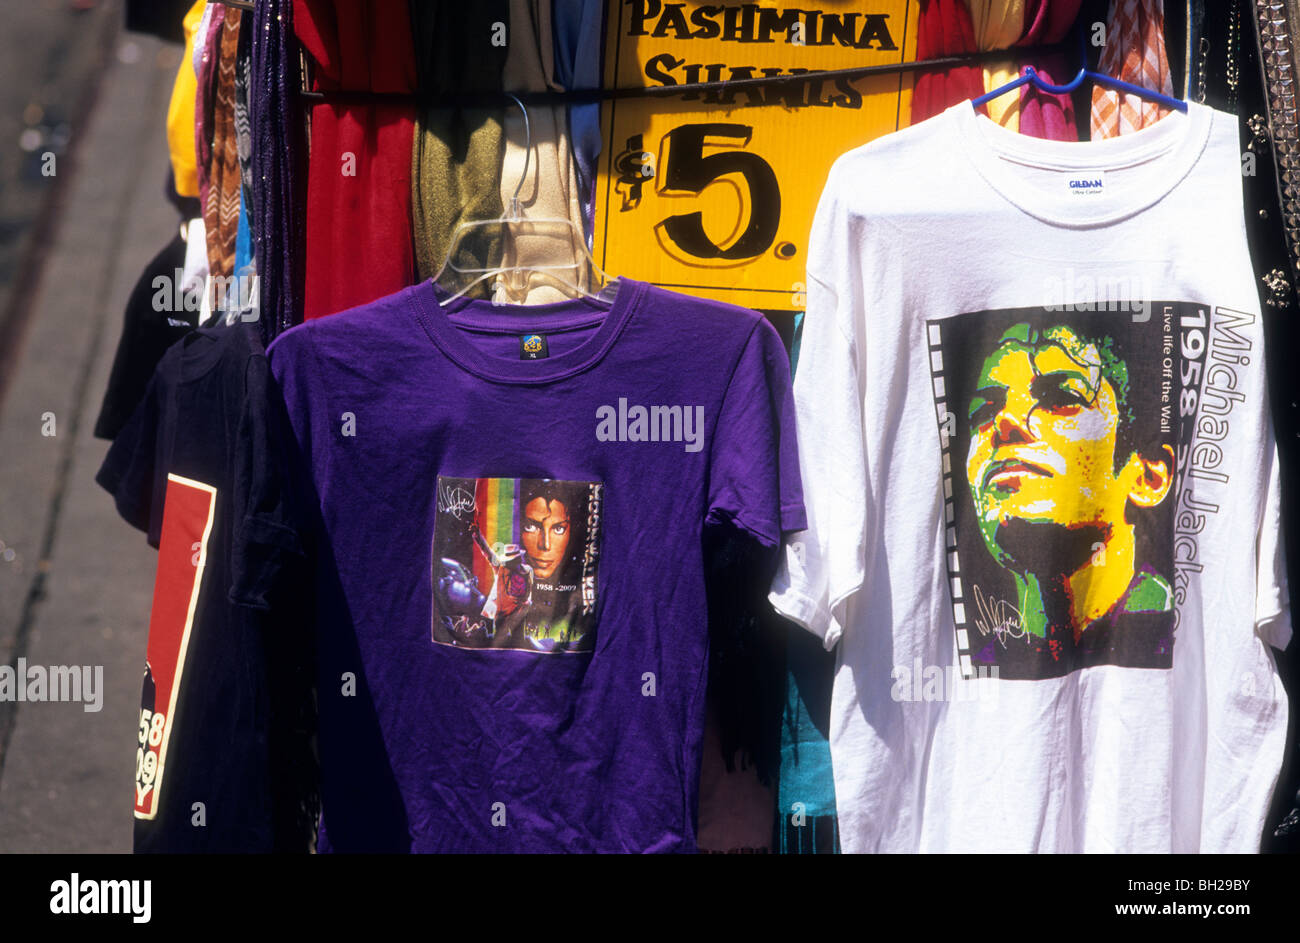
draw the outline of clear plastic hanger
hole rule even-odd
[[[531,125],[526,107],[515,95],[507,93],[523,113],[526,135],[525,167],[504,215],[495,219],[461,222],[453,231],[446,260],[432,282],[447,287],[442,281],[449,273],[472,278],[445,301],[459,299],[476,285],[491,278],[514,273],[527,273],[530,288],[535,279],[575,295],[607,303],[619,281],[598,266],[588,249],[585,235],[571,219],[558,217],[525,218],[520,211],[519,195],[527,179],[532,153]],[[546,228],[554,227],[581,249],[573,262],[539,265],[516,265],[484,267],[464,267],[456,263],[455,258],[464,236],[495,226],[503,226],[506,240],[521,234],[530,237],[547,236]],[[583,287],[581,274],[584,265],[588,267],[593,283],[597,276],[604,287],[597,293]],[[557,273],[573,271],[573,278],[567,278]],[[526,228],[526,233],[517,232]]]

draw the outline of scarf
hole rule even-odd
[[[252,172],[251,156],[252,146],[252,131],[249,113],[249,88],[251,76],[251,29],[240,29],[236,55],[234,125],[241,180],[238,231],[236,241],[235,273],[242,274],[252,265],[252,238],[249,208],[251,204]]]
[[[195,115],[195,143],[198,192],[201,207],[206,207],[211,177],[213,125],[216,105],[216,88],[221,36],[225,24],[224,5],[209,4],[196,36],[194,62],[197,85]]]
[[[496,218],[504,212],[499,190],[503,150],[503,108],[428,105],[418,112],[411,155],[412,207],[418,275],[422,279],[436,276],[446,262],[453,232],[460,222]],[[491,43],[496,24],[510,22],[509,0],[484,0],[464,6],[412,1],[411,12],[420,89],[425,94],[453,96],[458,92],[500,91],[508,47]],[[462,267],[484,267],[500,259],[500,234],[495,227],[484,227],[460,239],[457,260]],[[479,284],[470,296],[485,297],[486,287]],[[465,36],[489,37],[489,41],[468,43]]]
[[[1020,89],[1020,133],[1050,140],[1077,141],[1078,137],[1073,100],[1069,94],[1054,94],[1043,91],[1030,84]],[[1024,12],[1024,31],[1016,45],[1059,44],[1064,39],[1077,18],[1082,0],[1026,0]],[[1052,54],[1037,60],[1025,60],[1021,64],[1032,64],[1043,79],[1052,85],[1071,80],[1075,74],[1069,71],[1062,55]]]
[[[1062,41],[1078,16],[1082,0],[1026,0],[1024,14],[1024,31],[1017,45],[1025,45],[1054,44]]]
[[[1111,0],[1106,30],[1106,42],[1101,54],[1098,71],[1138,86],[1173,96],[1172,81],[1165,47],[1163,0]],[[1153,124],[1170,112],[1167,107],[1097,85],[1092,89],[1091,138],[1096,140],[1130,133]]]
[[[1019,132],[1023,134],[1044,139],[1066,141],[1078,141],[1078,134],[1073,99],[1069,94],[1054,94],[1037,89],[1031,83],[1021,87]],[[1061,54],[1045,56],[1036,66],[1038,73],[1048,84],[1059,84],[1072,78],[1075,73],[1069,73]]]
[[[326,101],[311,107],[306,209],[304,319],[310,319],[364,304],[411,285],[415,277],[415,253],[411,213],[411,153],[416,107],[411,104],[346,103]],[[313,81],[317,89],[398,94],[414,93],[417,79],[408,5],[390,0],[295,0],[295,32],[307,55],[314,59]]]
[[[236,56],[239,43],[241,12],[238,8],[225,8],[224,18],[213,17],[222,21],[217,55],[212,72],[215,78],[210,120],[211,140],[208,150],[208,169],[203,208],[210,274],[227,279],[235,272],[235,249],[239,223],[240,192],[242,183],[235,128],[235,90]]]
[[[296,89],[299,71],[293,32],[293,5],[290,0],[259,0],[253,14],[252,69],[249,93],[252,124],[251,161],[258,171],[253,177],[251,213],[256,267],[260,277],[260,324],[265,344],[302,320],[304,202],[303,197],[304,147],[302,113]]]
[[[1023,30],[1024,0],[969,0],[975,42],[978,52],[1009,48],[1017,41]],[[1014,132],[1019,130],[1020,95],[1007,93],[986,103],[987,112],[991,120]],[[1015,79],[1020,71],[1015,59],[1008,58],[984,64],[982,71],[984,91],[991,91]]]
[[[918,60],[973,53],[977,51],[970,9],[965,0],[920,0],[916,55]],[[915,124],[939,113],[961,100],[978,97],[984,93],[984,70],[980,65],[920,71],[915,80],[912,99],[911,123]],[[987,114],[987,108],[980,106],[980,111]]]

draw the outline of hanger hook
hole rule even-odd
[[[531,157],[531,126],[529,116],[526,108],[522,101],[514,94],[507,92],[507,94],[521,110],[525,127],[526,140],[525,145],[525,162],[524,167],[511,199],[511,217],[520,218],[519,205],[519,195],[528,176]]]

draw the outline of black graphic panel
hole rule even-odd
[[[1042,679],[1101,664],[1160,669],[1171,668],[1176,620],[1174,517],[1182,471],[1193,438],[1211,328],[1208,306],[1157,302],[1119,311],[1030,308],[974,312],[926,322],[932,381],[942,447],[946,556],[961,670],[965,677],[996,666],[1001,679]]]

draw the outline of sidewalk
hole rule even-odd
[[[32,300],[33,310],[0,413],[0,631],[0,664],[102,667],[101,710],[87,713],[84,703],[0,702],[0,852],[130,852],[135,732],[156,555],[141,535],[118,518],[111,499],[93,480],[108,446],[91,435],[118,339],[126,297],[145,264],[170,237],[178,220],[161,193],[168,165],[163,118],[181,50],[135,34],[118,33],[119,51],[102,77],[97,104],[73,163],[63,158],[57,172],[71,174],[61,222]]]

